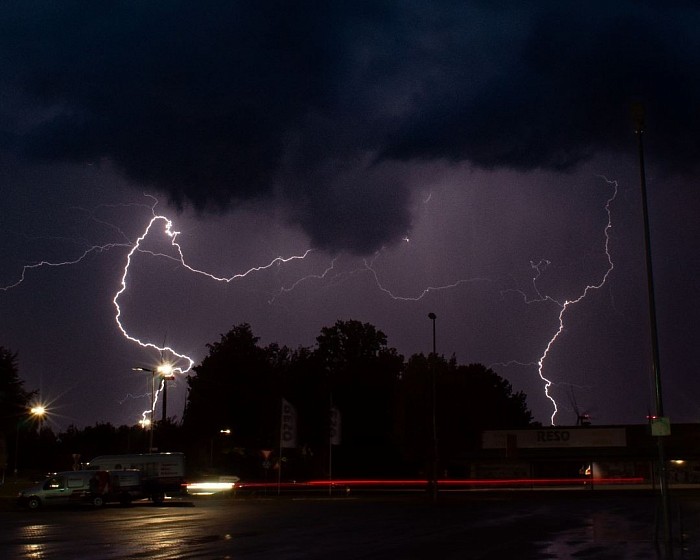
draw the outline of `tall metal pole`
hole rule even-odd
[[[154,426],[155,424],[155,410],[154,412],[155,404],[155,378],[156,372],[153,370],[151,370],[152,375],[151,386],[151,420],[149,428],[149,446],[148,453],[152,453],[153,449]]]
[[[285,426],[284,425],[284,417],[285,413],[284,406],[285,402],[284,398],[280,398],[280,427],[279,450],[279,456],[277,474],[277,495],[279,496],[281,493],[281,483],[283,460],[283,438]]]
[[[429,481],[431,495],[434,501],[437,501],[438,489],[438,445],[437,436],[436,413],[436,363],[437,359],[436,348],[436,314],[431,312],[428,315],[432,322],[432,339],[431,372],[431,404],[432,426],[432,461],[430,483]]]
[[[151,389],[150,394],[151,398],[150,415],[150,421],[148,425],[149,429],[149,444],[147,452],[151,454],[153,446],[153,433],[155,421],[155,377],[157,373],[157,370],[141,367],[133,367],[132,371],[146,372],[151,374]]]
[[[165,377],[163,377],[163,393],[162,414],[161,421],[164,426],[167,416],[167,383],[168,379]]]
[[[329,392],[329,423],[328,440],[329,450],[328,454],[329,464],[328,474],[329,478],[328,491],[329,496],[333,495],[332,494],[332,483],[333,479],[332,462],[333,435],[332,430],[333,428],[332,423],[332,419],[331,415],[333,410],[333,402],[332,389]]]
[[[164,426],[167,417],[167,381],[173,378],[173,366],[168,362],[162,361],[160,365],[156,368],[156,372],[160,377],[163,381],[163,393],[162,416],[162,422]]]
[[[20,421],[22,420],[18,420],[17,424],[16,439],[15,443],[14,466],[14,474],[15,478],[17,477],[18,473],[18,459],[19,441]]]
[[[644,109],[642,105],[634,105],[633,112],[636,127],[635,131],[638,141],[641,192],[642,196],[643,213],[648,297],[652,358],[655,392],[656,418],[664,420],[658,336],[651,246],[645,170],[643,140],[644,126]],[[667,558],[673,558],[672,532],[669,499],[668,477],[665,453],[665,434],[655,436],[657,441],[659,468],[659,481],[661,504],[661,519],[663,526],[663,537]]]

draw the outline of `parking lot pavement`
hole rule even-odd
[[[230,493],[191,498],[184,509],[180,503],[157,508],[144,503],[127,508],[109,506],[98,513],[89,508],[76,508],[64,516],[48,511],[17,511],[9,500],[0,515],[4,530],[0,540],[0,557],[17,557],[18,547],[29,547],[57,560],[73,558],[75,542],[90,543],[90,558],[121,558],[138,541],[140,557],[177,559],[230,557],[242,560],[273,558],[277,560],[324,559],[343,560],[397,558],[436,560],[559,559],[576,558],[653,560],[667,558],[659,544],[657,497],[652,491],[577,491],[466,492],[441,494],[436,503],[425,494],[401,494],[351,493],[330,497],[322,494],[238,495]],[[674,559],[700,558],[700,493],[682,491],[672,495]]]
[[[579,490],[572,491],[504,491],[443,493],[435,503],[420,494],[377,497],[375,493],[351,493],[334,497],[298,494],[283,496],[240,495],[228,498],[212,497],[209,503],[230,503],[251,508],[250,513],[268,507],[274,516],[283,515],[283,510],[306,520],[314,526],[315,536],[306,535],[307,524],[289,529],[282,525],[272,540],[261,528],[253,524],[246,533],[247,552],[238,551],[238,558],[255,557],[257,534],[268,547],[278,543],[280,550],[294,550],[290,558],[322,558],[326,554],[337,560],[349,558],[471,559],[550,559],[589,558],[599,560],[656,560],[668,557],[659,523],[658,497],[652,489],[634,490]],[[672,552],[675,559],[700,558],[700,492],[681,490],[672,495]],[[303,554],[304,544],[312,541],[321,554]],[[337,548],[337,541],[346,542],[342,548]],[[327,506],[336,500],[338,507]]]

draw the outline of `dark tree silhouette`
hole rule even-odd
[[[26,414],[30,399],[37,393],[24,390],[24,381],[20,379],[17,361],[17,354],[0,346],[0,420],[3,431],[15,429],[17,421],[22,415]]]
[[[322,329],[314,349],[300,348],[295,351],[273,344],[262,348],[247,323],[235,327],[209,346],[209,353],[188,379],[190,389],[183,424],[189,464],[230,471],[247,478],[261,478],[271,473],[263,470],[262,449],[272,451],[273,462],[279,458],[281,401],[284,397],[297,411],[297,448],[283,450],[285,476],[298,479],[328,475],[330,467],[334,476],[389,476],[425,474],[432,455],[432,378],[436,383],[436,420],[440,465],[446,468],[463,463],[467,454],[477,449],[483,429],[525,427],[533,420],[523,393],[513,393],[511,384],[480,364],[462,366],[438,356],[413,355],[407,364],[394,348],[388,347],[386,335],[371,324],[348,319]],[[330,434],[330,411],[333,406],[340,412],[340,445],[332,445]],[[231,429],[231,434],[221,434],[222,429]]]
[[[411,356],[402,379],[400,405],[397,416],[397,423],[401,432],[403,459],[419,466],[431,457],[432,437],[432,393],[431,382],[434,368],[436,383],[435,413],[438,448],[438,460],[441,470],[459,468],[469,454],[479,449],[482,431],[490,429],[525,427],[532,424],[533,416],[527,406],[526,395],[522,392],[513,392],[511,384],[493,371],[480,364],[458,365],[454,358],[448,361],[442,357],[418,355]]]
[[[372,476],[389,473],[397,468],[396,444],[392,431],[392,414],[397,386],[403,366],[403,357],[387,345],[387,336],[371,324],[350,320],[339,321],[332,327],[323,328],[317,340],[318,344],[315,355],[325,371],[328,390],[328,409],[332,400],[340,414],[340,444],[334,454],[334,469],[339,475]]]
[[[235,327],[221,337],[220,341],[207,345],[209,352],[201,364],[193,368],[194,374],[188,377],[189,392],[183,423],[195,461],[201,464],[210,463],[210,467],[221,466],[221,459],[237,459],[236,455],[222,458],[222,450],[235,448],[246,450],[242,455],[249,462],[253,461],[253,450],[277,447],[281,396],[281,373],[284,365],[289,359],[289,351],[276,345],[265,348],[258,346],[259,339],[253,335],[250,325],[243,324]],[[231,434],[222,434],[221,430],[231,430]],[[237,468],[245,468],[238,460]]]
[[[6,469],[11,464],[15,464],[16,460],[15,455],[16,443],[20,435],[20,428],[24,427],[26,433],[29,402],[36,392],[28,391],[24,389],[24,382],[19,375],[19,368],[17,362],[17,354],[1,346],[0,347],[0,469]]]

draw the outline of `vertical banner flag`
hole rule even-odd
[[[338,408],[334,406],[331,406],[330,411],[330,441],[331,445],[340,445],[341,441],[341,416]]]
[[[297,417],[295,409],[289,402],[282,398],[281,423],[280,448],[295,448],[297,445]]]

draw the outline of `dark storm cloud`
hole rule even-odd
[[[0,25],[3,100],[0,141],[20,148],[27,157],[84,162],[110,160],[135,183],[164,190],[179,204],[191,203],[201,209],[224,209],[233,201],[276,196],[288,205],[290,219],[302,225],[316,247],[368,253],[409,229],[409,175],[395,162],[421,160],[467,161],[482,167],[566,169],[600,151],[629,151],[631,130],[629,106],[632,99],[645,102],[656,141],[656,156],[671,168],[690,169],[698,153],[700,10],[690,3],[616,2],[563,3],[559,2],[348,2],[73,2],[51,3],[21,1],[4,3]]]
[[[211,4],[209,9],[183,3],[110,2],[95,4],[81,2],[47,6],[39,3],[35,12],[27,14],[23,3],[16,4],[3,41],[12,55],[11,81],[38,102],[49,114],[27,133],[26,150],[36,156],[85,160],[106,157],[115,161],[132,179],[161,187],[179,200],[188,198],[200,206],[227,203],[231,196],[247,198],[266,194],[283,149],[283,133],[315,103],[322,89],[317,82],[327,73],[323,59],[325,48],[316,47],[318,24],[309,30],[297,11],[276,7],[242,9],[234,2]]]
[[[509,45],[508,53],[500,60],[499,71],[474,89],[472,80],[480,76],[452,72],[453,79],[427,89],[416,103],[417,110],[396,133],[384,151],[385,158],[445,157],[458,161],[466,159],[483,167],[539,168],[566,169],[600,151],[629,151],[632,126],[631,104],[643,102],[656,136],[656,156],[683,171],[697,162],[700,111],[698,74],[692,70],[700,63],[697,29],[700,10],[677,4],[630,3],[557,3],[556,7],[531,14],[519,37],[510,31],[493,41]],[[453,49],[446,55],[445,73],[465,66],[459,58],[483,57],[482,48],[497,52],[497,44],[483,44],[476,50]]]

